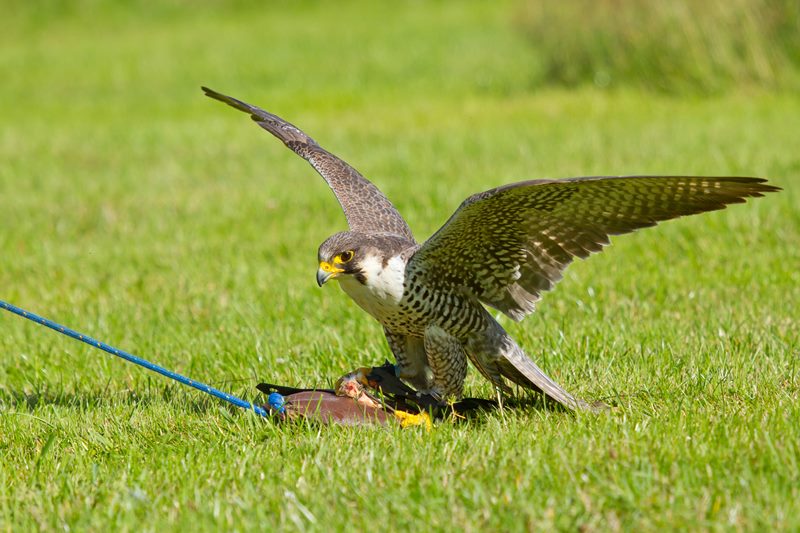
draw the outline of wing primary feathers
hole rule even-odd
[[[289,144],[291,142],[297,142],[305,144],[311,147],[320,147],[315,141],[301,130],[292,124],[269,112],[232,97],[217,92],[206,87],[201,87],[206,96],[224,103],[234,108],[249,114],[252,120],[279,139],[285,144],[294,150]]]
[[[262,109],[232,97],[224,95],[206,87],[201,88],[207,96],[248,114],[261,127],[282,141],[287,147],[309,162],[312,166],[325,180],[334,193],[342,208],[351,230],[369,233],[383,233],[401,236],[414,243],[413,235],[408,225],[387,197],[373,184],[347,163],[323,148],[319,144],[297,127],[277,116]]]

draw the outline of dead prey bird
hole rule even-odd
[[[572,409],[592,409],[589,404],[572,396],[543,372],[483,306],[495,308],[517,321],[531,313],[542,292],[552,289],[574,257],[585,258],[609,245],[609,237],[656,225],[659,221],[720,209],[779,189],[758,178],[665,176],[595,177],[532,180],[502,186],[468,197],[442,227],[424,243],[418,244],[404,219],[382,192],[347,163],[327,151],[299,129],[274,114],[203,87],[208,96],[249,114],[254,121],[307,161],[323,176],[343,208],[350,230],[331,236],[319,246],[317,280],[320,286],[333,278],[358,305],[380,322],[396,361],[397,374],[421,392],[443,400],[462,397],[468,359],[499,391],[511,392],[506,380],[541,393]]]

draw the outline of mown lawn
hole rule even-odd
[[[275,425],[3,312],[0,316],[0,530],[370,530],[688,529],[800,529],[800,181],[800,99],[750,88],[711,99],[669,97],[631,91],[533,89],[529,77],[529,42],[513,30],[514,3],[406,3],[387,13],[371,3],[286,3],[270,8],[244,2],[234,8],[215,8],[216,2],[116,5],[87,0],[68,4],[1,6],[7,17],[0,43],[0,297],[174,369],[255,401],[259,379],[288,384],[327,384],[349,369],[389,357],[379,326],[332,285],[319,290],[314,282],[317,244],[346,225],[332,194],[309,166],[238,113],[202,96],[201,83],[267,108],[296,123],[370,177],[393,199],[420,239],[434,232],[468,194],[520,179],[603,174],[665,173],[759,175],[784,188],[783,193],[620,238],[605,253],[574,265],[530,319],[507,327],[536,360],[571,391],[616,405],[610,414],[586,415],[527,409],[494,413],[470,422],[437,424],[433,431]],[[471,370],[467,393],[489,397],[491,388]]]

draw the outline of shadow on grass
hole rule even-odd
[[[52,406],[81,411],[89,411],[95,409],[106,409],[123,406],[133,411],[161,406],[172,409],[178,403],[186,412],[202,416],[222,414],[226,416],[232,416],[243,410],[221,401],[185,390],[181,387],[170,385],[159,387],[146,386],[143,391],[125,390],[110,390],[108,384],[102,389],[70,392],[49,387],[35,387],[33,392],[16,389],[0,388],[0,409],[13,409],[30,413],[45,406]],[[436,420],[454,420],[480,424],[487,422],[499,414],[500,409],[496,401],[491,402],[478,398],[467,398],[458,403],[463,405],[456,416],[446,408],[433,415]],[[572,413],[570,409],[537,393],[525,391],[503,399],[503,409],[511,411],[544,411],[567,414]],[[264,405],[267,400],[266,396],[260,393],[248,398],[253,404]]]

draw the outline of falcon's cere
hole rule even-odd
[[[575,257],[584,258],[610,244],[609,237],[656,225],[660,221],[722,208],[780,189],[767,184],[765,179],[746,177],[641,176],[621,177],[590,177],[556,180],[534,180],[506,185],[468,197],[434,235],[422,244],[416,243],[409,226],[384,194],[348,164],[327,151],[299,129],[274,114],[203,87],[205,94],[251,115],[254,121],[307,161],[323,176],[343,208],[350,230],[333,235],[319,246],[317,281],[321,285],[334,278],[357,304],[382,324],[390,348],[396,358],[398,375],[420,390],[443,400],[461,397],[469,360],[499,391],[510,392],[506,380],[539,392],[572,409],[591,409],[587,403],[572,396],[546,375],[483,306],[496,308],[517,321],[532,312],[543,291],[551,289]]]

